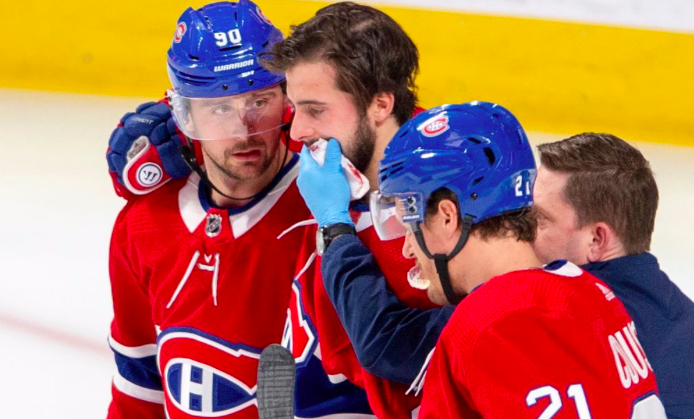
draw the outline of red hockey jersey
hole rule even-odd
[[[109,418],[187,418],[192,417],[257,418],[256,395],[257,366],[261,350],[270,344],[281,342],[297,261],[303,238],[302,232],[290,233],[280,241],[276,237],[296,222],[310,217],[294,181],[299,171],[296,156],[278,175],[263,193],[245,207],[231,210],[214,208],[195,174],[184,180],[172,181],[155,192],[129,201],[118,217],[112,236],[110,262],[114,314],[109,341],[115,354],[118,370],[113,382],[113,399],[109,409]]]
[[[665,413],[658,397],[654,375],[636,336],[634,324],[621,303],[603,282],[570,263],[556,261],[544,270],[537,269],[509,273],[492,279],[474,291],[461,302],[439,339],[424,380],[424,396],[419,418],[515,418],[542,419],[576,418],[580,419],[599,418],[664,419]]]
[[[380,418],[411,418],[415,409],[419,406],[420,397],[407,394],[409,386],[375,377],[361,368],[353,348],[336,312],[324,288],[321,272],[319,257],[314,265],[309,267],[298,276],[301,293],[301,307],[306,316],[304,325],[309,324],[318,337],[319,355],[326,371],[334,380],[347,379],[365,389],[371,409]],[[399,299],[410,307],[426,309],[436,307],[428,298],[426,292],[412,288],[407,281],[407,273],[415,262],[402,256],[402,240],[381,241],[374,230],[369,211],[353,211],[351,214],[356,226],[359,238],[372,252],[390,287]],[[305,236],[304,259],[315,250],[315,226],[308,229]]]

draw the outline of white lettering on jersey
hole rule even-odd
[[[562,399],[559,391],[554,386],[543,386],[530,391],[526,398],[526,405],[529,407],[536,405],[540,398],[550,397],[550,403],[537,419],[551,419],[562,409],[563,405]],[[582,384],[573,384],[568,387],[567,394],[570,399],[573,399],[579,419],[592,419],[586,396]]]
[[[631,322],[619,331],[608,336],[608,340],[613,353],[615,362],[621,383],[626,390],[648,376],[649,372],[652,369],[641,346],[636,336],[635,324]]]

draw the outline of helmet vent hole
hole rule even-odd
[[[227,89],[228,91],[228,85],[224,84],[221,86],[222,90],[226,91]]]
[[[267,47],[267,46],[269,43],[269,41],[267,41],[263,43],[262,46],[263,48]]]
[[[393,175],[403,170],[403,166],[399,166],[401,167],[394,168],[391,172],[390,175]]]
[[[496,158],[493,151],[490,148],[486,147],[484,148],[484,152],[488,159],[490,165],[493,165],[496,160]]]
[[[189,58],[194,61],[199,61],[199,57],[188,54]]]
[[[254,80],[252,79],[250,79],[248,81],[247,80],[248,86],[252,86],[254,84]]]
[[[468,140],[476,144],[481,144],[481,141],[475,138],[471,137],[469,137]]]
[[[238,44],[236,45],[232,45],[227,47],[221,48],[219,50],[220,52],[224,52],[234,50],[242,47],[240,46],[242,45]]]
[[[480,177],[476,179],[472,182],[471,186],[473,186],[481,182],[484,178],[485,177]]]

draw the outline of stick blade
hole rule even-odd
[[[260,419],[294,419],[294,394],[296,374],[296,366],[295,361],[291,353],[280,345],[274,344],[267,347],[262,351],[258,367],[258,381],[257,398],[259,415]]]

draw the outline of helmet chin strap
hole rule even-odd
[[[191,139],[186,136],[187,144],[179,145],[178,149],[184,160],[191,170],[198,174],[202,181],[215,191],[226,198],[239,201],[250,200],[261,194],[262,190],[255,194],[247,197],[233,197],[224,193],[212,183],[206,173],[201,167],[196,158]],[[285,152],[281,163],[278,169],[277,174],[281,171],[285,164],[289,153],[289,146],[288,142],[290,141],[289,132],[290,123],[285,123],[282,127],[282,137],[286,138],[285,148]]]
[[[448,301],[452,305],[457,305],[467,294],[466,292],[461,296],[456,296],[453,287],[448,268],[448,262],[456,256],[462,249],[468,240],[473,220],[473,216],[465,215],[462,222],[462,230],[457,243],[449,255],[441,254],[431,254],[426,245],[420,225],[420,221],[416,223],[416,227],[414,232],[417,242],[425,255],[430,259],[434,260],[436,269],[445,295]]]

